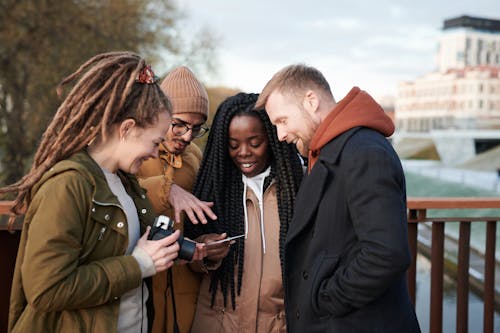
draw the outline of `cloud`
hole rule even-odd
[[[310,30],[317,33],[319,32],[323,32],[340,31],[345,30],[351,32],[354,30],[360,30],[362,27],[362,22],[357,18],[352,17],[350,18],[340,18],[320,19],[302,22],[301,26],[302,28]]]
[[[321,70],[330,82],[336,96],[345,95],[352,85],[358,85],[370,92],[379,95],[395,92],[400,81],[412,80],[434,69],[434,61],[439,36],[444,19],[466,14],[487,17],[496,16],[500,19],[500,2],[489,0],[445,0],[441,1],[427,0],[380,0],[376,2],[353,0],[346,2],[333,2],[318,0],[290,0],[286,2],[275,0],[256,0],[249,2],[218,0],[205,1],[197,0],[185,0],[180,2],[192,18],[188,25],[207,23],[223,37],[220,47],[220,74],[211,81],[215,84],[237,87],[247,91],[258,91],[276,71],[291,63],[304,62]]]

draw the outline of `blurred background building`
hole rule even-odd
[[[445,20],[439,43],[437,55],[437,68],[435,72],[429,73],[409,82],[402,82],[398,88],[398,93],[395,104],[395,116],[398,129],[402,131],[415,132],[428,132],[435,129],[500,129],[500,20],[478,18],[467,16],[462,16]]]

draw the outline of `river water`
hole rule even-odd
[[[499,197],[497,192],[478,187],[469,186],[405,171],[407,186],[407,195],[415,197]],[[417,259],[417,279],[416,302],[416,312],[423,332],[429,332],[430,306],[430,261],[420,254]],[[443,301],[443,332],[456,332],[456,284],[449,279],[445,279]],[[469,332],[483,332],[483,300],[472,292],[469,295]],[[467,210],[454,211],[450,210],[428,210],[428,216],[500,216],[500,209],[490,209],[481,211]],[[473,223],[471,229],[471,246],[479,250],[484,250],[485,240],[485,223]],[[447,223],[444,231],[449,235],[458,236],[458,223]],[[500,259],[500,227],[497,227],[496,258]],[[496,332],[500,332],[500,314],[496,312],[494,322]]]
[[[417,270],[416,301],[416,312],[421,328],[422,332],[429,332],[430,310],[430,269],[431,265],[429,260],[421,255],[417,255]],[[445,279],[443,289],[443,333],[452,333],[456,332],[456,284],[449,279]],[[469,328],[468,332],[474,333],[477,332],[483,332],[483,300],[472,292],[469,295]],[[494,321],[494,332],[500,332],[500,315],[495,312]]]

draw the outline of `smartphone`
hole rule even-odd
[[[208,246],[211,246],[217,244],[218,244],[226,242],[243,237],[246,235],[242,234],[240,235],[234,236],[225,238],[220,240],[209,242],[204,245]]]

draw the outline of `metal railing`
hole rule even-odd
[[[459,222],[458,250],[455,275],[457,282],[456,320],[456,332],[468,332],[468,315],[470,280],[469,270],[470,266],[470,240],[472,223],[486,222],[486,240],[484,256],[484,279],[482,283],[482,295],[484,303],[483,322],[483,332],[494,333],[495,293],[495,276],[496,262],[495,258],[496,238],[496,226],[500,216],[460,217],[450,217],[428,216],[428,210],[457,210],[470,209],[479,210],[483,209],[500,208],[500,198],[408,198],[409,243],[413,260],[408,272],[408,285],[411,298],[415,306],[416,278],[416,260],[418,241],[419,223],[431,222],[431,238],[430,259],[431,263],[430,314],[429,333],[442,333],[443,323],[443,284],[445,256],[444,250],[445,234],[445,224],[449,222]],[[428,331],[423,327],[423,331]]]
[[[428,210],[446,210],[451,209],[459,211],[463,209],[479,209],[500,208],[500,198],[408,198],[408,235],[410,248],[412,256],[412,262],[407,274],[410,296],[415,306],[415,301],[417,274],[416,264],[417,252],[422,248],[418,246],[419,223],[431,223],[431,244],[429,256],[431,261],[430,316],[429,330],[422,326],[423,332],[437,333],[442,332],[443,324],[443,280],[445,272],[444,266],[445,258],[444,248],[445,234],[445,224],[449,222],[459,222],[458,252],[455,275],[457,280],[456,325],[456,332],[468,332],[468,313],[470,282],[469,263],[471,227],[472,223],[483,222],[487,223],[484,259],[484,280],[482,284],[483,288],[484,311],[483,322],[484,332],[494,333],[495,292],[495,274],[496,262],[495,258],[496,238],[496,223],[500,220],[500,216],[492,217],[488,216],[472,217],[428,217]],[[0,201],[0,215],[10,215],[11,202],[5,201]],[[8,310],[8,302],[0,299],[0,318],[5,318]],[[7,218],[0,220],[0,233],[7,233]],[[16,222],[13,227],[14,230],[21,230],[21,222]],[[2,270],[13,270],[13,267],[2,267]],[[0,322],[0,327],[7,324]],[[4,299],[8,294],[2,293]],[[10,284],[2,280],[8,285],[10,292]],[[3,248],[0,252],[6,253]]]

